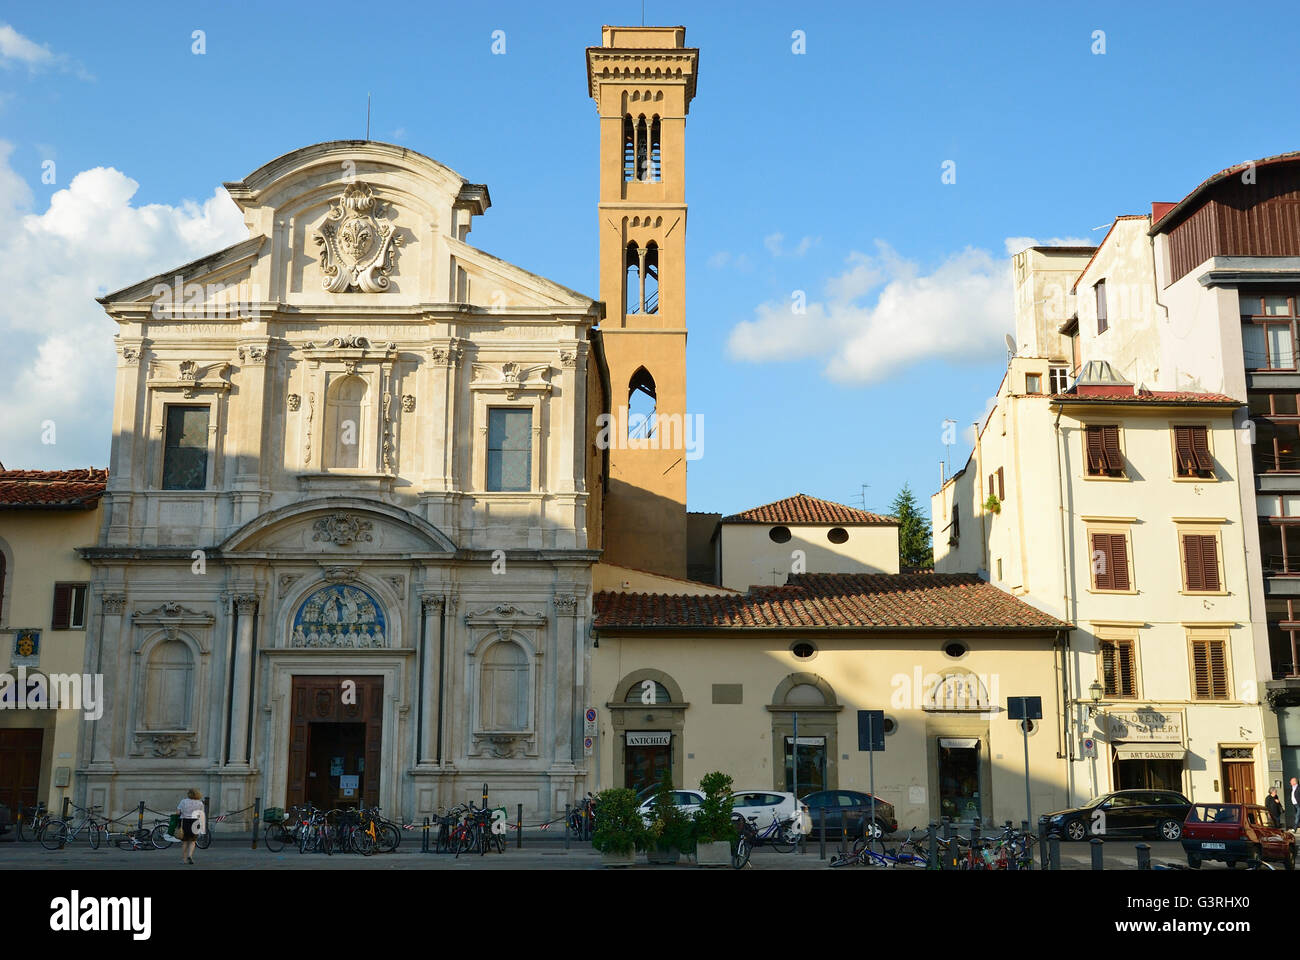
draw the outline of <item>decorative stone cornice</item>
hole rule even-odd
[[[422,607],[426,612],[435,611],[441,611],[446,604],[447,598],[445,595],[431,592],[425,592],[420,594],[420,598]]]
[[[250,615],[255,612],[260,598],[255,594],[241,594],[234,597],[234,601],[237,612],[242,616]]]
[[[105,616],[121,616],[125,612],[126,600],[126,595],[123,593],[106,593],[101,596],[102,611]]]
[[[355,566],[333,565],[324,568],[323,574],[326,581],[332,583],[339,583],[354,582],[359,579],[359,568]]]
[[[574,595],[556,595],[553,599],[554,604],[559,615],[564,616],[572,616],[576,615],[578,607],[578,597]]]
[[[242,361],[254,364],[265,364],[267,357],[267,348],[263,345],[248,344],[239,346],[237,352],[238,358]]]
[[[521,391],[548,393],[553,389],[550,379],[553,368],[548,364],[537,364],[525,366],[512,361],[508,361],[499,365],[477,362],[472,363],[471,390],[505,390],[507,399],[514,400]]]
[[[149,387],[156,389],[163,388],[180,388],[185,398],[193,398],[199,390],[229,391],[232,385],[225,378],[231,364],[224,361],[209,365],[201,370],[196,361],[192,360],[180,361],[176,378],[151,378],[148,382]]]
[[[432,347],[429,352],[429,357],[432,362],[449,367],[457,365],[463,356],[464,348],[459,340],[451,340],[446,345]]]

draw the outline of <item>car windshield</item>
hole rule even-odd
[[[1237,823],[1239,819],[1239,808],[1235,806],[1201,805],[1192,808],[1188,816],[1189,821],[1209,823]]]
[[[1083,809],[1088,809],[1097,806],[1106,800],[1107,796],[1102,795],[1092,799],[1083,805]]]

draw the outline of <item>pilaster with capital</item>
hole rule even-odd
[[[442,656],[441,633],[443,613],[446,605],[446,597],[442,594],[426,592],[421,594],[424,651],[420,682],[422,690],[420,724],[420,748],[418,760],[419,764],[434,764],[438,757],[438,717],[441,706],[438,680],[442,673]]]
[[[101,716],[92,722],[90,762],[111,763],[113,754],[112,745],[116,714],[114,706],[126,691],[127,675],[121,668],[123,619],[126,606],[125,593],[112,592],[101,594],[101,615],[99,619],[98,649],[93,666],[93,671],[104,676],[105,684]]]
[[[235,652],[232,671],[232,690],[229,757],[230,764],[245,764],[248,760],[248,744],[251,674],[255,637],[254,631],[259,597],[255,594],[238,594],[233,597],[233,603],[237,616]]]

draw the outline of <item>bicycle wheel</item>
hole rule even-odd
[[[734,869],[742,869],[749,861],[751,853],[751,844],[749,838],[742,834],[738,839],[732,857],[732,865]]]
[[[376,830],[375,847],[378,852],[384,853],[396,851],[401,839],[401,833],[394,824],[386,822],[376,823]]]
[[[100,827],[93,820],[87,824],[88,828],[88,838],[90,846],[92,850],[97,850],[100,845]]]
[[[38,818],[29,818],[24,815],[19,820],[17,833],[18,837],[21,841],[30,842],[39,839],[40,829],[42,821]]]
[[[857,862],[858,857],[854,855],[846,855],[832,858],[827,864],[833,868],[845,866]]]
[[[766,841],[777,853],[790,853],[794,848],[794,844],[789,841],[783,830],[779,830]]]
[[[69,830],[67,822],[61,819],[53,819],[47,823],[40,836],[41,845],[48,850],[55,850],[60,849],[66,844]]]
[[[321,833],[320,842],[320,847],[327,856],[332,856],[334,846],[334,842],[332,832],[329,828],[325,828]]]
[[[170,835],[167,823],[158,823],[150,830],[142,828],[139,832],[142,843],[150,845],[156,849],[165,849],[172,844],[168,839]]]
[[[264,836],[264,843],[269,852],[279,852],[283,849],[286,839],[286,832],[283,826],[277,823],[267,824]]]
[[[212,841],[212,832],[209,824],[205,824],[205,829],[203,833],[197,835],[196,840],[196,846],[200,849],[206,849],[210,848]]]
[[[368,831],[358,828],[353,835],[353,846],[355,851],[365,857],[373,855],[376,851],[376,845],[375,840]]]

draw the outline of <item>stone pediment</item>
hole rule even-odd
[[[407,511],[388,504],[347,497],[331,497],[297,504],[264,514],[226,540],[221,549],[225,553],[251,553],[318,557],[324,561],[336,557],[341,559],[352,555],[452,553],[456,547],[441,531]]]

